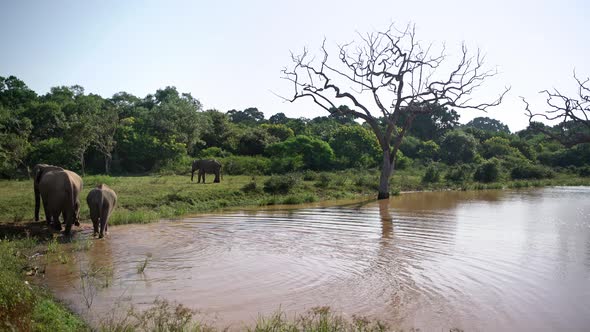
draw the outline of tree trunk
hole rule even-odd
[[[388,199],[390,195],[389,190],[389,180],[391,175],[394,168],[394,164],[391,157],[389,147],[383,151],[383,160],[380,178],[378,193],[378,199]]]
[[[109,155],[105,155],[105,170],[106,174],[110,174],[110,167],[112,159],[112,157],[109,153]]]
[[[84,152],[81,152],[80,154],[81,170],[82,176],[85,176],[85,171],[84,156]]]

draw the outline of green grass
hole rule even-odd
[[[54,300],[48,292],[26,279],[27,271],[36,271],[36,265],[40,263],[36,261],[33,254],[41,249],[34,240],[26,238],[19,240],[0,240],[0,288],[0,331],[80,331],[89,330],[88,326],[78,317],[74,315],[62,305]]]
[[[187,215],[239,207],[284,204],[297,204],[328,200],[361,198],[375,196],[379,177],[378,170],[362,171],[347,170],[335,172],[317,172],[307,171],[302,174],[293,175],[297,180],[296,185],[284,193],[262,191],[266,181],[271,177],[265,176],[235,176],[225,175],[223,181],[217,184],[210,183],[204,184],[191,183],[189,177],[173,175],[162,176],[113,177],[101,175],[84,177],[84,190],[81,195],[81,218],[89,222],[89,212],[85,199],[87,194],[96,184],[106,183],[117,192],[119,198],[117,207],[108,223],[111,225],[152,222],[162,218],[176,218]],[[451,189],[456,190],[472,190],[531,187],[559,185],[590,185],[590,178],[582,178],[566,174],[558,174],[552,179],[508,181],[489,183],[468,182],[464,183],[455,183],[442,180],[435,183],[423,183],[422,178],[424,171],[423,167],[414,169],[396,171],[391,180],[391,192],[395,194],[406,191],[417,191]],[[25,223],[33,220],[34,200],[31,180],[27,181],[0,180],[0,223]]]

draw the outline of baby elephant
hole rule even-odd
[[[90,215],[93,223],[94,233],[94,237],[99,233],[99,238],[103,238],[105,233],[108,229],[107,222],[116,204],[117,196],[114,191],[105,184],[101,184],[90,191],[87,197],[87,201],[90,211]],[[100,222],[100,233],[99,230],[99,220]]]

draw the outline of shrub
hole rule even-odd
[[[273,175],[269,179],[265,181],[263,190],[267,193],[274,194],[286,194],[290,192],[296,184],[297,180],[295,176],[291,175],[285,175],[281,176]]]
[[[210,147],[205,149],[204,149],[199,152],[198,157],[203,159],[212,158],[219,158],[228,157],[232,154],[218,147]]]
[[[440,149],[439,145],[434,142],[435,141],[430,140],[429,141],[423,142],[419,144],[417,156],[422,159],[427,160],[437,160],[439,155]]]
[[[186,175],[190,174],[193,160],[189,156],[185,155],[183,156],[164,161],[161,165],[157,167],[157,172],[162,175]]]
[[[401,170],[406,169],[411,166],[412,162],[412,160],[404,155],[401,151],[398,151],[396,157],[395,164],[395,168]]]
[[[467,163],[472,162],[476,155],[476,150],[478,142],[476,140],[473,136],[462,131],[455,130],[449,132],[443,136],[440,146],[440,156],[442,160],[448,164]]]
[[[318,179],[319,175],[319,174],[313,171],[309,170],[305,170],[302,174],[303,174],[303,180],[306,181],[315,181]]]
[[[255,179],[253,178],[251,182],[248,183],[241,188],[241,192],[242,191],[246,193],[260,192],[261,190],[261,188],[259,188]]]
[[[584,177],[590,177],[590,166],[586,166],[578,169],[578,172],[579,176]]]
[[[332,177],[329,174],[323,173],[319,175],[319,178],[315,185],[320,188],[326,188],[329,186],[332,181]]]
[[[222,167],[222,171],[224,174],[235,175],[256,175],[269,174],[270,172],[271,161],[267,158],[258,156],[257,157],[247,156],[233,156],[221,159],[220,160]]]
[[[535,165],[526,163],[523,163],[518,165],[511,170],[511,179],[538,179],[549,178],[554,176],[553,172],[545,167],[539,165]]]
[[[497,181],[500,177],[500,168],[498,160],[494,158],[492,158],[479,166],[476,170],[474,174],[474,178],[476,181],[483,182],[487,183]]]
[[[472,169],[469,165],[463,164],[461,165],[455,166],[450,168],[447,172],[445,176],[445,180],[452,182],[460,183],[469,181],[472,177]]]
[[[290,157],[286,156],[284,157],[279,157],[271,158],[270,167],[270,172],[273,173],[283,174],[285,173],[294,172],[302,169],[304,165],[303,161],[302,156],[294,156]]]
[[[439,169],[436,165],[431,165],[426,168],[426,171],[422,179],[423,184],[424,183],[435,183],[440,181],[440,173],[441,173]]]
[[[298,136],[292,137],[283,142],[273,144],[269,146],[266,152],[269,155],[283,158],[300,156],[303,163],[303,167],[306,169],[321,170],[330,168],[334,160],[334,153],[329,144],[317,138],[302,135]]]

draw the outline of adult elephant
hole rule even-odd
[[[201,183],[201,176],[204,184],[205,182],[205,174],[207,173],[215,175],[214,183],[219,183],[220,181],[221,167],[221,163],[215,160],[204,160],[200,159],[202,160],[197,160],[193,161],[192,166],[191,178],[191,182],[193,181],[194,173],[198,169],[198,183]]]
[[[83,185],[82,179],[76,173],[66,170],[55,169],[48,171],[44,174],[39,182],[38,187],[42,199],[48,225],[53,223],[56,229],[61,230],[61,225],[59,219],[60,214],[62,215],[65,223],[65,234],[69,234],[71,230],[72,224],[78,225],[80,206],[79,196],[81,192]]]
[[[32,173],[34,184],[35,206],[35,221],[39,221],[40,201],[39,183],[45,174],[50,171],[55,170],[59,170],[63,171],[64,169],[60,167],[46,164],[38,164],[33,167]]]

